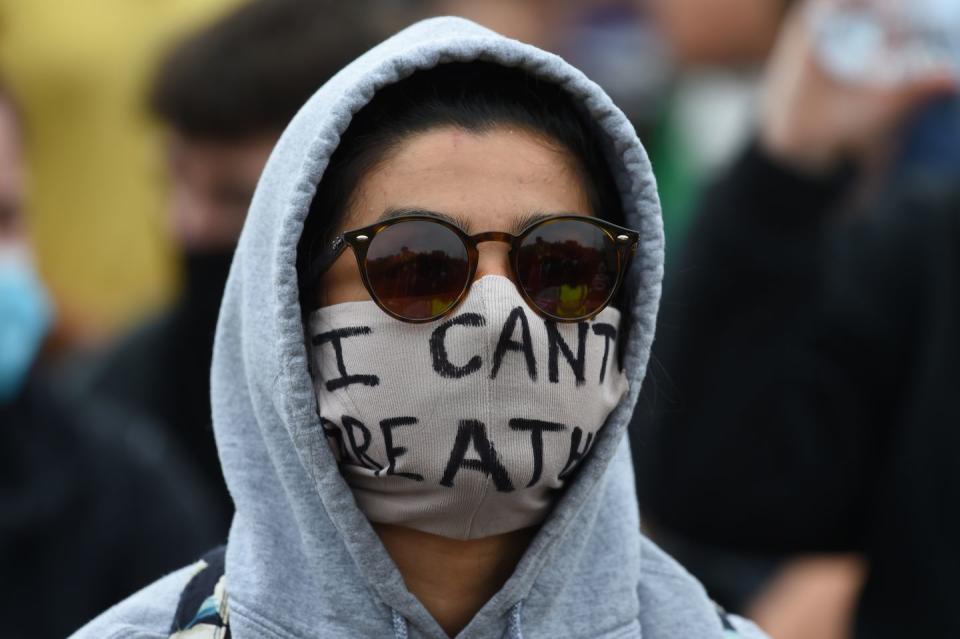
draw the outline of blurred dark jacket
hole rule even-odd
[[[161,451],[162,441],[149,427],[105,403],[69,399],[55,386],[34,375],[14,402],[0,407],[0,613],[3,639],[60,639],[86,621],[166,573],[202,555],[216,537],[206,522],[212,498],[197,490],[188,470],[168,451]]]
[[[155,423],[172,448],[180,451],[207,491],[214,493],[216,502],[208,517],[224,539],[234,510],[224,482],[212,430],[209,382],[213,340],[221,297],[232,257],[232,250],[227,252],[185,256],[185,289],[172,308],[144,322],[107,349],[73,365],[69,375],[80,395],[101,397]]]
[[[653,526],[703,549],[779,557],[808,552],[858,551],[869,561],[869,577],[858,612],[858,637],[960,636],[960,620],[951,609],[960,594],[960,466],[956,462],[960,430],[960,193],[932,183],[899,184],[869,215],[843,215],[851,175],[840,174],[816,181],[790,172],[753,148],[707,193],[688,240],[668,270],[651,367],[635,417],[632,435],[642,509]]]

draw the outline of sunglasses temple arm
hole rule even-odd
[[[621,248],[621,258],[623,261],[623,265],[620,271],[619,277],[617,282],[615,294],[622,288],[624,283],[628,276],[630,270],[630,266],[637,252],[639,244],[639,241],[634,241],[628,246]]]
[[[318,277],[327,271],[346,249],[348,245],[343,235],[340,235],[324,248],[318,258],[314,261],[312,270],[314,277]]]

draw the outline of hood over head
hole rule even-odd
[[[460,637],[635,637],[643,624],[645,637],[714,636],[695,629],[720,627],[695,582],[641,538],[626,429],[647,367],[663,270],[663,238],[659,202],[648,158],[630,123],[596,84],[558,57],[456,18],[437,18],[418,23],[377,46],[337,74],[308,101],[284,132],[261,177],[230,273],[217,330],[212,377],[214,427],[227,483],[237,508],[225,556],[231,627],[234,637],[446,637],[440,627],[408,589],[340,473],[320,424],[309,368],[302,313],[298,300],[297,245],[318,183],[351,118],[380,89],[419,71],[446,63],[481,60],[520,69],[565,88],[602,133],[610,164],[620,189],[626,225],[640,231],[640,244],[625,284],[624,328],[629,327],[623,360],[630,388],[608,418],[589,456],[544,523],[511,578],[462,631]],[[643,583],[663,580],[668,573],[693,594],[688,624],[655,619],[658,610],[677,612],[676,599],[645,606],[657,590]],[[641,575],[644,560],[660,566],[647,579]],[[678,634],[653,632],[671,626]]]

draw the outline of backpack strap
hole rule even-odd
[[[230,639],[230,635],[225,581],[225,546],[221,546],[210,551],[199,561],[195,564],[195,572],[181,593],[174,619],[170,629],[170,639],[185,639],[188,630],[190,639]]]

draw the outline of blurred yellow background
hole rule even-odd
[[[144,105],[152,71],[166,45],[186,31],[238,4],[237,0],[0,0],[0,70],[28,115],[28,151],[32,177],[29,212],[40,267],[58,303],[60,319],[66,330],[78,339],[94,339],[119,329],[169,299],[176,281],[165,225],[163,167],[156,125],[150,121]]]

